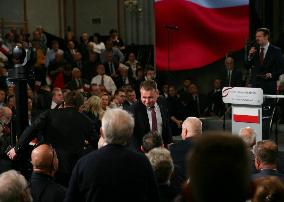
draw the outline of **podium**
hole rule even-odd
[[[262,140],[263,123],[262,114],[263,94],[263,90],[260,88],[233,87],[225,87],[222,89],[222,93],[223,103],[227,103],[232,105],[232,134],[238,134],[241,128],[250,127],[254,129],[256,133],[256,141]]]

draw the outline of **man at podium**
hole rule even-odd
[[[249,51],[248,58],[248,65],[251,70],[251,79],[250,84],[252,87],[261,88],[263,89],[264,94],[268,94],[275,95],[277,90],[277,81],[279,76],[283,70],[282,71],[283,65],[283,61],[282,56],[281,49],[269,43],[269,39],[270,31],[266,28],[259,28],[256,32],[256,43],[252,45]]]
[[[281,49],[269,43],[269,39],[270,31],[266,28],[260,28],[256,30],[255,40],[255,44],[253,44],[249,51],[247,60],[248,62],[248,66],[251,70],[251,79],[249,83],[251,87],[262,88],[264,94],[274,95],[277,94],[277,81],[280,75],[283,71],[283,60],[282,56]],[[273,110],[275,106],[276,100],[272,99],[264,99],[263,108],[263,139],[269,139],[270,125],[270,121],[272,117]]]

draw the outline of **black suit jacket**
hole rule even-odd
[[[143,136],[149,132],[150,132],[150,126],[148,117],[147,113],[147,109],[145,105],[140,101],[139,101],[135,103],[129,108],[129,111],[133,114],[135,122],[133,137],[132,146],[137,149],[141,147],[142,141]],[[168,108],[166,102],[164,98],[160,96],[157,101],[158,106],[159,105],[161,113],[162,121],[162,133],[163,143],[167,145],[168,144],[172,142],[172,134],[170,126]]]
[[[269,45],[268,49],[265,56],[263,64],[261,65],[259,61],[259,51],[257,51],[253,58],[249,61],[249,67],[252,68],[251,83],[253,87],[262,88],[265,94],[275,94],[276,92],[276,80],[277,82],[279,76],[283,70],[283,61],[282,54],[280,48],[277,47],[272,45]],[[267,73],[271,73],[273,78],[267,79],[266,80],[263,76]]]
[[[194,138],[188,138],[185,140],[183,140],[177,143],[173,144],[169,147],[174,164],[179,167],[184,177],[185,175],[186,177],[186,167],[185,163],[186,157],[189,151],[193,148],[194,142]]]
[[[79,87],[77,84],[75,80],[76,79],[73,79],[66,84],[65,87],[66,88],[72,90],[82,89],[85,88],[85,84],[89,84],[87,80],[81,78],[77,81],[79,81]]]
[[[121,76],[119,76],[115,79],[115,83],[118,89],[126,85],[123,79],[123,77]],[[134,87],[135,80],[131,77],[128,77],[129,83],[130,84],[126,84],[129,85],[130,85]]]
[[[145,155],[132,151],[123,146],[109,144],[100,149],[93,152],[81,158],[76,165],[73,170],[65,200],[65,202],[91,201],[102,202],[155,202],[159,201],[158,190],[154,175],[149,161]]]
[[[192,117],[193,116],[197,117],[204,116],[206,108],[208,105],[208,101],[207,96],[206,96],[202,94],[198,94],[198,99],[199,103],[196,102],[198,101],[195,101],[193,96],[191,95],[190,94],[188,102],[189,112]]]
[[[32,197],[34,202],[63,202],[64,198],[65,198],[66,188],[61,185],[56,183],[52,178],[53,177],[44,174],[38,173],[32,173],[30,181],[30,185]]]
[[[108,62],[106,62],[104,63],[105,69],[105,74],[109,76],[111,76],[110,67]],[[117,63],[113,63],[115,62],[112,63],[115,71],[117,73],[118,68],[119,64]]]
[[[59,162],[58,174],[66,175],[66,179],[70,175],[74,166],[78,159],[84,154],[85,139],[96,148],[98,140],[98,131],[96,131],[92,122],[87,116],[75,110],[75,108],[70,107],[68,108],[64,108],[49,110],[40,114],[38,118],[33,122],[31,126],[26,128],[20,137],[18,145],[15,147],[17,154],[18,154],[27,147],[30,141],[36,137],[40,139],[42,134],[43,143],[50,144],[56,150]]]
[[[240,70],[234,68],[232,71],[231,78],[230,86],[229,84],[228,71],[226,70],[223,72],[221,78],[222,82],[222,86],[227,87],[241,87],[243,86],[242,73]]]
[[[253,180],[258,178],[260,177],[271,176],[275,176],[279,178],[282,182],[283,184],[284,182],[284,175],[280,173],[276,170],[270,169],[264,169],[262,170],[258,173],[252,175]]]
[[[206,112],[209,116],[211,112],[212,113],[213,113],[217,116],[222,116],[224,114],[225,106],[222,100],[222,90],[220,89],[219,91],[215,92],[215,90],[210,91],[208,94],[208,104],[206,108],[207,110]]]

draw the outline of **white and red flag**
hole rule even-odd
[[[240,107],[234,107],[232,111],[233,115],[233,117],[232,117],[235,122],[255,123],[258,124],[260,123],[260,110],[256,108]]]
[[[237,51],[243,48],[249,32],[249,0],[155,0],[155,14],[156,42],[155,46],[156,50],[156,56],[155,60],[157,68],[161,70],[168,70],[172,71],[179,70],[183,70],[199,68],[212,63],[225,56],[228,51]]]

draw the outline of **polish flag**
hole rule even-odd
[[[155,14],[156,42],[155,46],[156,50],[156,58],[155,59],[157,68],[161,70],[168,70],[172,71],[179,70],[183,70],[199,68],[212,63],[222,58],[229,51],[237,51],[243,48],[249,32],[249,0],[155,0]]]
[[[236,122],[255,123],[258,124],[260,123],[260,113],[259,109],[250,108],[244,107],[234,107],[232,111],[233,115],[233,120]]]

